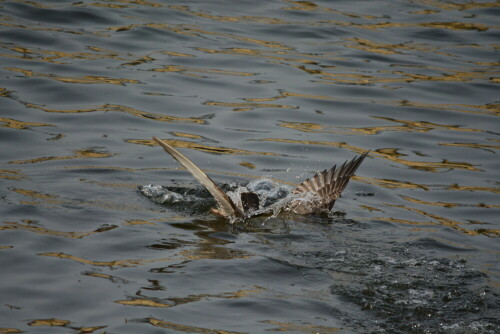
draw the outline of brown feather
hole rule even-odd
[[[198,167],[190,160],[164,141],[153,137],[153,140],[157,142],[168,153],[189,171],[215,198],[219,206],[219,210],[216,211],[221,215],[227,217],[243,217],[243,213],[239,210],[233,202],[224,191],[221,190],[219,186]]]
[[[308,201],[297,201],[290,203],[291,211],[299,213],[310,213],[322,210],[331,210],[335,202],[335,200],[339,198],[349,181],[368,153],[367,151],[363,154],[343,163],[338,169],[335,164],[331,169],[320,172],[316,174],[311,178],[304,181],[292,191],[296,194],[302,194],[309,193],[316,194],[319,199]]]

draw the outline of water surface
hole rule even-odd
[[[65,333],[494,333],[499,324],[499,158],[499,3],[494,1],[436,1],[432,0],[364,1],[153,1],[105,0],[71,2],[10,0],[0,2],[0,273],[0,333]],[[149,184],[194,188],[198,183],[151,139],[152,135],[166,140],[202,167],[216,182],[238,184],[265,177],[293,185],[319,171],[371,150],[330,216],[280,216],[271,219],[257,218],[235,225],[207,213],[160,205],[136,191],[138,186]]]

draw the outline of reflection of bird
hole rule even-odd
[[[298,185],[292,192],[292,196],[283,209],[290,212],[298,214],[309,214],[330,211],[334,204],[336,199],[338,199],[349,181],[366,156],[368,152],[365,153],[352,159],[351,161],[345,162],[338,168],[334,166],[329,170],[322,171]],[[241,200],[236,203],[199,168],[190,160],[164,141],[153,137],[153,140],[157,142],[168,153],[180,163],[213,195],[217,202],[219,208],[211,210],[216,214],[233,219],[239,219],[246,218],[259,208],[259,198],[257,194],[253,192],[244,192],[240,194]]]

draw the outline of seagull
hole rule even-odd
[[[300,183],[296,188],[292,190],[292,195],[284,205],[282,209],[286,212],[303,215],[325,212],[329,212],[347,185],[350,179],[358,168],[369,152],[368,151],[348,161],[344,162],[338,169],[335,164],[331,169],[320,172]],[[190,172],[210,193],[215,198],[218,207],[211,210],[215,214],[227,218],[231,221],[243,220],[252,216],[259,208],[259,198],[257,194],[250,191],[240,193],[240,200],[234,201],[207,175],[195,164],[185,156],[164,141],[153,136],[153,140],[157,143],[169,154]]]

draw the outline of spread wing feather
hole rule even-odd
[[[153,140],[157,142],[168,153],[189,171],[215,198],[220,208],[219,213],[227,217],[231,216],[236,217],[241,217],[242,214],[225,192],[221,190],[219,186],[216,185],[212,179],[208,177],[205,173],[186,157],[171,146],[165,142],[153,136]]]
[[[321,209],[329,210],[333,207],[335,200],[339,198],[349,181],[368,153],[367,151],[361,155],[356,157],[349,161],[344,162],[339,168],[335,165],[330,169],[318,173],[311,178],[304,181],[293,190],[293,193],[305,193],[309,192],[317,194],[321,199]]]

